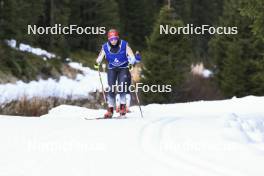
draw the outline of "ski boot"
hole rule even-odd
[[[120,111],[120,107],[118,106],[116,106],[116,113],[119,113]]]
[[[130,107],[126,107],[126,113],[130,113],[131,112],[129,108]]]
[[[120,116],[125,116],[126,112],[126,105],[125,104],[121,104],[120,107]]]
[[[105,120],[106,119],[109,119],[113,117],[113,113],[114,109],[113,107],[109,107],[107,110],[107,111],[104,115]]]

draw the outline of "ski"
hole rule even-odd
[[[86,118],[86,117],[83,119],[88,120],[116,120],[123,119],[127,119],[127,117],[125,116],[116,116],[118,117],[106,118],[102,117],[90,118]]]

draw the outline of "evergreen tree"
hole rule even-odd
[[[183,26],[183,22],[180,20],[175,18],[175,10],[166,6],[161,9],[161,10],[157,21],[153,28],[153,32],[147,42],[148,49],[144,56],[143,83],[149,85],[172,85],[172,92],[166,93],[157,93],[149,92],[143,93],[143,98],[145,103],[163,103],[174,102],[179,99],[179,91],[181,90],[181,86],[190,67],[189,63],[191,55],[191,50],[189,41],[186,35],[160,35],[160,25],[165,25],[167,24],[171,26]]]
[[[37,24],[37,25],[42,27],[53,26],[56,24],[60,24],[63,26],[67,26],[68,24],[70,12],[69,0],[44,0],[43,5],[44,7],[41,15]],[[41,47],[46,49],[57,53],[63,57],[65,57],[68,55],[69,49],[66,39],[65,35],[61,34],[53,35],[55,34],[45,34],[43,35],[35,36],[35,38],[37,38],[38,43]]]
[[[71,6],[71,10],[69,22],[71,24],[75,24],[79,26],[86,27],[92,26],[99,27],[106,27],[106,30],[109,30],[111,28],[115,28],[119,29],[120,19],[118,13],[118,4],[113,0],[88,0],[90,1],[82,0],[77,0],[75,1],[71,1],[70,6]],[[70,45],[73,50],[80,49],[85,49],[90,51],[97,52],[106,38],[105,35],[72,35],[68,37],[68,41]]]
[[[191,12],[193,1],[194,0],[172,0],[171,3],[172,3],[172,7],[176,9],[175,10],[178,16],[186,23],[191,23],[191,21],[192,17],[191,19],[192,12]]]
[[[218,19],[222,12],[222,0],[171,0],[172,6],[174,7],[177,14],[183,21],[186,24],[193,24],[196,26],[207,25],[211,25],[213,26],[218,24]],[[205,58],[207,58],[208,48],[208,42],[212,36],[208,33],[207,33],[203,35],[193,35],[191,36],[192,42],[192,47],[194,51],[196,60],[193,61],[206,61]]]
[[[152,21],[152,16],[148,15],[149,14],[153,12],[146,11],[149,9],[147,4],[146,1],[138,0],[118,0],[119,6],[119,12],[121,24],[121,33],[123,34],[125,39],[129,40],[130,45],[134,48],[141,49],[145,46],[145,38],[150,34]]]
[[[263,29],[264,23],[264,1],[262,0],[243,0],[241,6],[240,10],[242,15],[250,17],[253,21],[252,28],[253,33],[259,37],[264,40],[264,27]]]
[[[219,35],[214,38],[210,43],[210,50],[211,56],[214,61],[217,68],[216,71],[216,75],[218,83],[223,93],[228,97],[235,96],[240,96],[238,97],[249,95],[249,94],[260,95],[264,93],[264,86],[263,71],[264,66],[263,63],[263,59],[264,43],[253,35],[251,28],[252,20],[247,17],[244,17],[240,15],[239,11],[241,3],[241,0],[225,0],[224,12],[221,21],[221,26],[237,26],[239,33],[236,35],[229,36],[227,35]]]
[[[35,43],[34,42],[34,36],[30,35],[27,35],[27,26],[37,24],[38,21],[43,9],[43,0],[26,0],[28,1],[20,0],[0,0],[0,39],[15,39],[19,42]]]

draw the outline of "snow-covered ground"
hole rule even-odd
[[[29,99],[33,97],[39,97],[43,98],[52,97],[64,98],[71,97],[72,99],[76,99],[89,98],[89,93],[94,92],[97,90],[101,91],[101,86],[98,75],[98,72],[87,67],[82,67],[84,74],[78,74],[75,80],[66,77],[62,75],[58,81],[53,79],[34,81],[27,83],[18,80],[15,84],[7,83],[9,84],[0,84],[0,104],[8,103],[14,100],[18,100],[24,97],[26,97]],[[102,72],[102,77],[104,85],[106,86],[106,74]],[[71,64],[77,64],[76,62]]]
[[[94,92],[98,90],[101,91],[101,86],[97,70],[93,70],[88,67],[84,67],[81,63],[74,62],[70,62],[69,66],[82,72],[82,74],[78,74],[75,80],[63,76],[62,75],[58,81],[53,79],[33,81],[26,83],[22,81],[17,81],[16,83],[0,84],[0,105],[8,103],[12,101],[18,100],[25,97],[29,99],[35,97],[45,98],[49,97],[66,98],[70,97],[73,99],[89,99],[89,93]],[[16,40],[11,39],[6,41],[9,46],[20,51],[28,52],[43,57],[43,59],[47,58],[52,59],[50,58],[56,57],[56,55],[45,50],[39,48],[35,48],[29,45],[21,43],[17,48],[17,44]],[[101,73],[103,82],[105,89],[107,86],[107,82],[106,73]],[[73,59],[67,58],[68,62]]]
[[[29,45],[28,44],[20,43],[18,47],[17,45],[17,41],[13,39],[9,40],[6,40],[7,43],[10,47],[20,51],[27,52],[40,56],[42,56],[43,60],[52,59],[50,58],[54,58],[57,56],[53,53],[51,53],[47,51],[40,48],[36,48]]]
[[[143,107],[144,119],[140,118],[138,107],[132,107],[132,112],[127,119],[117,120],[84,120],[84,118],[94,118],[102,115],[105,110],[93,110],[74,106],[62,105],[53,109],[47,114],[40,118],[0,116],[0,137],[1,141],[0,150],[0,176],[45,176],[49,175],[78,176],[103,176],[107,175],[124,176],[134,176],[138,175],[151,176],[159,176],[163,175],[174,176],[263,176],[264,150],[264,97],[249,96],[244,98],[236,98],[220,101],[203,101],[197,102],[165,105],[151,104]]]

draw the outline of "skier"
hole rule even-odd
[[[130,111],[129,106],[130,108],[131,100],[131,93],[128,91],[126,95],[126,113],[129,113]],[[117,94],[116,97],[116,111],[117,113],[120,112],[120,94]],[[135,63],[139,63],[141,60],[141,56],[139,52],[140,51],[136,51],[135,56],[136,60]],[[130,86],[132,82],[131,78],[131,74],[129,71],[129,74],[128,79],[129,79],[128,83]]]
[[[126,95],[128,88],[130,79],[129,78],[130,73],[129,72],[129,64],[134,65],[136,61],[135,55],[134,55],[132,50],[126,41],[119,38],[119,32],[115,29],[110,29],[107,34],[108,40],[107,42],[103,44],[102,48],[96,61],[95,68],[99,66],[105,57],[108,63],[107,79],[109,88],[107,99],[108,107],[107,111],[104,115],[104,118],[112,118],[114,112],[115,102],[115,90],[114,86],[117,82],[119,87],[121,87],[121,91],[117,93],[121,94],[120,95],[120,115],[123,116],[126,114]]]

